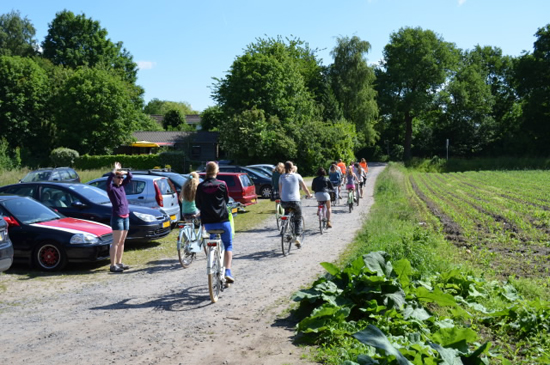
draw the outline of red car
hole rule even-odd
[[[219,172],[216,179],[220,180],[225,181],[229,191],[229,196],[238,202],[246,206],[257,203],[257,196],[255,192],[255,186],[254,184],[246,173],[235,173]],[[205,172],[200,172],[199,174],[201,178],[205,179]]]

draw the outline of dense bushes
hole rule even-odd
[[[183,152],[171,151],[158,154],[142,155],[109,155],[95,156],[85,155],[76,159],[75,164],[75,168],[86,170],[92,169],[111,168],[115,162],[120,162],[123,168],[131,168],[137,170],[144,170],[158,168],[170,167],[173,171],[181,173],[186,172],[184,169],[185,155]]]

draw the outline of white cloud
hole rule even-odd
[[[137,61],[138,68],[141,70],[151,69],[155,67],[156,66],[156,62],[150,61]]]
[[[467,1],[465,0],[458,0],[458,6],[464,5],[463,4]]]

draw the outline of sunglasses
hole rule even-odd
[[[125,177],[121,176],[114,176],[114,178],[122,179]]]

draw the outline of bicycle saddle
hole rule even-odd
[[[219,234],[221,235],[222,234],[226,231],[222,229],[214,229],[212,230],[211,230],[206,231],[210,234],[215,234],[213,235]]]

